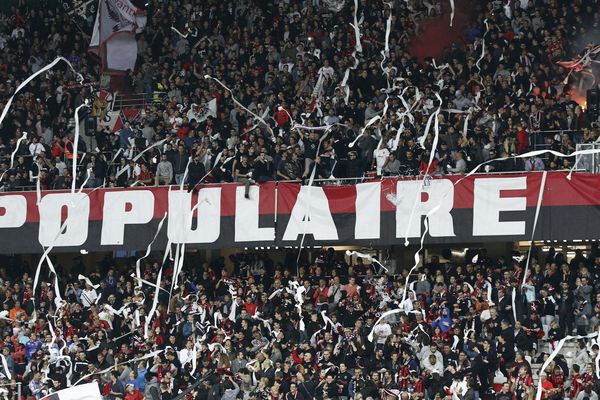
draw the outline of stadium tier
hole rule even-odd
[[[600,2],[589,0],[1,0],[0,11],[0,400],[409,400],[595,400],[600,393]]]

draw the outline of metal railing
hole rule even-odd
[[[155,95],[159,96],[161,102],[164,101],[167,95],[167,92],[159,91],[161,92],[143,93],[115,93],[115,97],[113,102],[112,111],[119,111],[123,109],[141,109],[147,106],[155,103],[154,99]]]
[[[575,162],[575,167],[580,170],[583,170],[587,172],[596,174],[600,174],[600,153],[593,154],[577,154]],[[576,145],[576,151],[589,150],[600,150],[600,143],[583,143]]]
[[[417,181],[423,179],[423,175],[411,175],[407,176],[398,176],[350,178],[320,179],[313,179],[313,186],[327,187],[328,186],[349,186],[363,183],[380,181],[383,179],[400,179]],[[543,171],[512,171],[508,172],[478,172],[471,175],[475,177],[507,175],[517,175],[543,173]],[[15,188],[7,191],[3,186],[0,186],[0,193],[9,193],[35,191],[37,186],[35,184]],[[307,185],[307,181],[297,180],[280,180],[275,179],[263,183],[294,183]],[[198,184],[198,186],[221,185],[238,185],[238,182],[209,182],[205,181]],[[429,179],[437,179],[461,175],[440,175]],[[572,172],[589,172],[589,171],[578,167]],[[567,173],[570,171],[547,171],[550,173]],[[174,183],[168,185],[160,185],[166,187],[180,187]],[[56,190],[62,189],[44,189],[44,192]],[[133,188],[143,188],[142,186],[130,187]],[[110,167],[118,164],[109,164]],[[425,187],[429,186],[427,181]],[[187,182],[183,185],[187,187]],[[596,165],[600,166],[600,162]]]
[[[577,142],[583,140],[583,130],[543,130],[539,131],[532,131],[530,134],[530,143],[533,150],[548,150],[551,144],[546,143],[546,138],[553,137],[557,134],[561,135],[566,133],[572,136],[572,141],[576,143]]]

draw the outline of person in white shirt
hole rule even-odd
[[[339,116],[335,115],[334,109],[333,108],[329,110],[328,115],[324,117],[324,121],[326,125],[333,125],[339,122],[340,121]]]
[[[25,34],[25,30],[21,27],[15,27],[11,33],[11,38],[13,39],[20,38],[18,37],[23,38]],[[20,33],[20,37],[19,35]]]
[[[375,326],[373,331],[374,335],[375,338],[378,345],[384,345],[387,339],[387,337],[391,335],[392,333],[391,327],[388,322],[384,319],[383,319]]]
[[[387,161],[390,154],[390,152],[386,146],[385,141],[381,140],[378,149],[374,150],[374,157],[376,161],[377,173],[378,177],[382,175],[382,170]]]
[[[89,307],[94,304],[98,296],[95,289],[88,284],[87,283],[85,288],[82,292],[80,298],[83,306],[85,307]]]
[[[110,312],[106,306],[105,306],[99,314],[100,321],[101,320],[103,320],[107,322],[111,329],[113,328],[112,321],[114,317]]]
[[[331,79],[333,76],[335,72],[333,68],[329,65],[329,60],[325,59],[324,62],[323,67],[320,68],[318,72],[319,74],[323,74],[324,78],[327,79]]]
[[[442,354],[438,350],[437,344],[433,343],[431,343],[429,347],[423,347],[420,352],[419,355],[419,359],[421,363],[425,362],[430,355],[435,355],[437,360],[443,360],[443,358]]]
[[[45,151],[45,150],[44,146],[40,143],[37,137],[34,137],[31,144],[29,146],[29,150],[31,155],[34,157]]]
[[[60,156],[56,156],[55,159],[55,167],[57,168],[59,176],[63,174],[63,172],[67,167],[66,163],[62,160]]]
[[[328,290],[329,304],[330,311],[334,311],[337,306],[342,298],[343,290],[342,286],[340,283],[340,278],[337,276],[333,278],[333,282],[331,286],[330,286]]]
[[[460,152],[456,152],[455,155],[455,167],[452,167],[448,166],[447,171],[452,174],[461,174],[465,172],[466,170],[467,165],[462,153]]]
[[[442,375],[444,369],[442,359],[437,357],[433,354],[430,354],[426,359],[421,362],[421,367],[427,372],[432,374],[437,372],[438,374]]]
[[[399,305],[399,308],[403,309],[405,314],[408,315],[412,312],[414,308],[413,304],[414,298],[413,292],[408,292],[407,296],[406,297],[403,302]]]
[[[194,344],[192,341],[188,340],[186,343],[185,348],[179,351],[178,357],[182,367],[183,369],[188,362],[192,362],[193,356],[194,358],[193,350]]]

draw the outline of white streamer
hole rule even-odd
[[[21,142],[27,138],[27,132],[23,132],[22,136],[17,140],[15,149],[11,154],[10,161],[10,165],[9,169],[12,169],[14,165],[14,159],[19,149]],[[5,171],[4,171],[0,177],[0,182],[1,182],[3,178],[8,171],[9,170]],[[1,125],[1,121],[0,119],[0,123]],[[6,110],[6,105],[5,108]]]
[[[308,195],[307,197],[308,209],[304,217],[308,218],[310,215],[312,204],[312,188],[314,181],[315,176],[317,167],[316,161],[315,161],[312,169],[309,181],[307,186],[308,188]],[[306,223],[302,223],[303,231],[301,241],[299,246],[299,250],[296,262],[298,264],[306,235]],[[319,154],[320,148],[322,143],[328,135],[329,131],[327,130],[322,136],[319,141],[319,144],[317,148],[317,154]]]
[[[438,116],[441,110],[442,100],[438,93],[435,94],[440,104],[436,112],[432,116],[435,119],[434,124],[434,129],[435,133],[429,159],[424,177],[421,181],[421,185],[420,189],[417,193],[411,212],[407,226],[404,244],[406,248],[409,244],[408,236],[411,228],[417,206],[426,181],[432,164],[435,157],[435,154],[439,138],[439,120]],[[431,117],[430,118],[427,123],[423,138],[427,136],[430,127]],[[421,239],[421,246],[423,242],[423,238]],[[422,148],[424,144],[424,139],[423,141]],[[439,207],[436,208],[436,212],[437,210]]]
[[[71,193],[75,193],[76,185],[77,181],[76,177],[77,171],[78,147],[79,141],[79,119],[78,114],[81,108],[85,107],[89,107],[87,99],[86,99],[85,103],[78,106],[75,110],[74,116],[75,122],[75,130],[73,146],[73,151],[72,156],[73,154],[72,167],[72,178]],[[85,187],[85,181],[81,187],[81,188]]]
[[[517,320],[516,301],[516,288],[513,288],[512,291],[511,296],[511,300],[513,315],[515,323],[518,319]]]
[[[10,380],[12,379],[12,376],[7,364],[7,362],[5,356],[2,354],[0,354],[0,359],[1,357],[3,367],[6,373],[6,377]]]
[[[61,61],[65,62],[77,77],[77,80],[80,84],[84,80],[82,75],[77,72],[72,65],[66,58],[62,57],[57,57],[55,60],[30,76],[21,83],[7,102],[0,116],[0,126],[1,126],[11,106],[13,100],[16,95],[34,79],[41,74],[51,69]]]
[[[598,352],[595,359],[596,371],[595,371],[597,379],[600,379],[600,352],[599,350]],[[600,351],[600,328],[599,327],[598,334],[598,335],[595,341],[598,346]]]
[[[415,263],[409,272],[406,279],[404,286],[403,296],[400,304],[403,304],[406,298],[408,287],[409,289],[409,281],[410,277],[413,272],[418,266],[420,262],[420,257],[419,253],[423,248],[424,243],[424,239],[429,229],[428,218],[440,208],[442,204],[438,204],[438,205],[428,212],[424,220],[425,229],[424,233],[421,237],[421,243],[420,247],[417,251],[414,256]],[[368,336],[368,339],[371,343],[373,340],[373,334],[375,326],[382,320],[388,316],[403,312],[405,310],[402,308],[397,308],[383,313],[373,326]]]
[[[560,351],[566,341],[575,339],[575,340],[592,338],[598,336],[598,332],[590,334],[584,336],[573,336],[569,335],[559,341],[558,344],[554,350],[550,355],[543,364],[540,370],[542,373],[547,368],[556,356]],[[542,380],[538,378],[538,385],[536,393],[536,400],[540,400],[543,392],[542,385]]]
[[[372,117],[363,128],[362,128],[360,132],[354,140],[354,141],[349,144],[349,148],[352,148],[361,136],[363,135],[364,131],[374,123],[381,119],[382,117],[381,115],[377,115],[373,117]]]
[[[389,8],[389,16],[386,22],[385,43],[384,50],[381,51],[383,58],[380,64],[380,67],[385,74],[384,64],[388,55],[390,51],[389,46],[389,39],[391,31],[392,17],[392,13],[393,3],[389,2],[389,3],[384,1],[384,5],[387,5]],[[389,82],[388,85],[389,87]]]
[[[77,381],[72,385],[75,386],[83,380],[85,380],[91,376],[98,375],[102,375],[106,373],[111,371],[121,365],[124,365],[132,363],[136,363],[147,359],[152,358],[162,353],[167,350],[156,350],[146,355],[119,363],[100,371],[94,372],[83,376]]]
[[[533,223],[532,233],[530,242],[530,246],[528,251],[521,288],[525,285],[527,278],[527,274],[529,266],[531,253],[533,245],[534,237],[541,207],[544,195],[546,181],[547,175],[547,171],[543,171],[542,178],[540,185],[540,189],[538,195],[535,215]]]
[[[484,284],[484,287],[487,287],[487,296],[488,304],[492,305],[493,304],[492,297],[492,284],[488,281],[486,280]]]
[[[189,32],[185,34],[184,34],[181,32],[176,28],[172,26],[171,25],[171,30],[172,30],[178,34],[181,37],[185,39],[189,36]]]
[[[335,325],[336,326],[330,318],[326,315],[326,311],[325,310],[321,311],[321,316],[325,324],[324,330],[327,326],[328,324],[331,325],[331,329],[335,329]]]
[[[503,6],[505,14],[508,19],[512,19],[512,13],[511,4],[511,0],[508,0],[506,4]]]
[[[156,231],[152,241],[148,244],[145,255],[140,258],[136,261],[136,276],[139,283],[138,288],[141,288],[144,281],[141,276],[140,265],[141,265],[141,261],[149,256],[151,252],[152,246],[156,240],[167,217],[168,213],[169,212],[165,212],[163,217],[159,223]]]
[[[264,124],[274,140],[275,136],[273,131],[267,122],[261,117],[254,113],[243,105],[235,98],[233,93],[231,89],[230,89],[220,81],[220,80],[209,75],[204,75],[204,79],[211,79],[218,83],[222,87],[230,93],[231,97],[235,104],[236,104]]]
[[[142,155],[153,148],[157,147],[161,145],[166,141],[167,141],[167,138],[166,138],[154,143],[154,144],[148,147],[138,154],[131,160],[136,161],[142,156]]]
[[[475,64],[479,72],[481,69],[479,66],[480,62],[482,61],[485,56],[485,39],[489,31],[489,26],[487,18],[484,21],[485,27],[486,25],[486,31],[483,36],[482,39],[482,53],[480,57]]]
[[[354,13],[353,15],[354,19],[354,23],[349,25],[351,25],[354,29],[355,35],[355,51],[358,52],[362,52],[362,47],[360,39],[361,39],[360,26],[361,21],[362,23],[362,17],[360,23],[357,18],[358,4],[358,0],[354,0]]]
[[[147,340],[148,336],[148,328],[151,321],[154,317],[155,312],[158,304],[159,291],[161,282],[162,274],[162,265],[158,273],[156,284],[156,288],[153,301],[152,306],[145,320],[144,327],[144,336]]]
[[[354,251],[346,250],[346,255],[348,256],[352,256],[354,255],[369,262],[378,264],[380,266],[387,272],[389,270],[376,259],[370,255]]]
[[[94,285],[89,278],[81,274],[78,275],[78,280],[84,280],[86,284],[87,284],[93,288],[94,289],[96,289],[101,286],[98,284]]]

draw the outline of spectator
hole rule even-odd
[[[252,182],[252,170],[248,162],[248,158],[246,155],[242,155],[240,161],[235,164],[234,171],[234,177],[236,182],[244,183],[245,187],[245,198],[249,199],[249,189]]]
[[[158,186],[162,184],[169,185],[173,178],[173,167],[171,163],[167,158],[167,154],[163,153],[160,158],[160,161],[157,166],[156,170],[155,181],[155,185]]]
[[[272,161],[268,158],[266,149],[262,148],[260,153],[258,157],[254,160],[254,164],[253,175],[255,176],[256,182],[261,183],[269,181],[273,179],[273,166]]]
[[[185,147],[183,144],[179,144],[177,153],[174,158],[175,160],[174,166],[175,178],[176,184],[178,185],[182,184],[187,166],[188,166],[189,156],[185,149]]]
[[[385,163],[382,169],[382,174],[385,176],[396,176],[400,175],[401,165],[400,161],[396,159],[396,155],[393,153],[391,153]]]
[[[141,163],[141,169],[139,173],[136,177],[136,179],[132,186],[140,185],[143,186],[151,186],[154,182],[154,174],[150,171],[148,167],[145,163]]]
[[[188,185],[190,189],[195,188],[197,184],[199,184],[206,174],[206,172],[204,164],[200,162],[200,156],[196,155],[193,159],[189,166],[189,172]]]
[[[134,133],[132,129],[131,130],[131,125],[129,121],[126,121],[123,126],[119,131],[118,133],[119,137],[120,145],[122,149],[127,149],[132,145],[132,141],[134,138]]]
[[[543,161],[538,157],[536,156],[532,156],[534,157],[529,157],[525,159],[525,165],[524,169],[529,172],[532,171],[543,171],[545,170],[545,166]]]
[[[463,155],[461,152],[456,152],[454,156],[454,166],[448,166],[447,169],[448,172],[454,174],[461,174],[465,173],[467,165]]]

